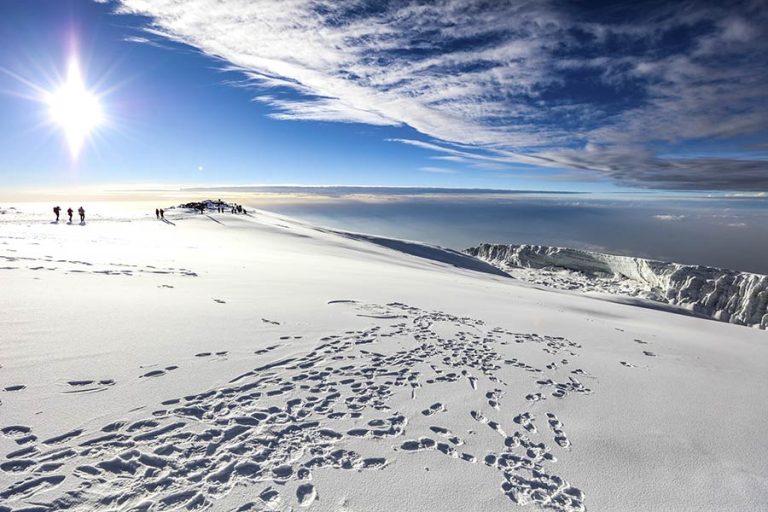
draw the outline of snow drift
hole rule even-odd
[[[464,251],[469,254],[505,270],[513,268],[560,269],[582,273],[591,289],[610,292],[622,292],[682,307],[700,315],[731,323],[766,329],[768,325],[768,276],[697,265],[686,265],[633,257],[620,256],[574,249],[534,245],[505,245],[484,244]]]

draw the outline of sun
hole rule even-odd
[[[78,60],[74,57],[69,60],[66,81],[60,88],[46,96],[46,101],[49,107],[52,121],[63,129],[72,157],[77,158],[85,142],[94,129],[103,122],[103,113],[98,97],[86,88],[81,74]]]

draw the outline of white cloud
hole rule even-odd
[[[630,184],[666,188],[716,188],[738,190],[768,189],[768,164],[760,159],[663,159],[649,149],[657,141],[676,142],[706,138],[728,138],[765,133],[768,123],[767,15],[758,2],[729,5],[626,7],[633,22],[597,21],[599,12],[586,12],[554,2],[484,2],[468,0],[440,0],[426,4],[406,1],[393,4],[360,0],[118,0],[121,12],[148,16],[153,20],[146,32],[193,46],[223,62],[223,68],[240,70],[260,92],[255,99],[272,106],[275,119],[349,122],[412,127],[435,141],[400,141],[441,153],[443,158],[492,166],[512,163],[593,171]],[[665,37],[674,32],[690,32],[677,47],[665,45]]]
[[[687,217],[684,215],[677,215],[661,214],[659,215],[654,215],[653,218],[660,221],[670,222],[670,221],[674,222],[683,220]]]

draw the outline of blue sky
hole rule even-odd
[[[26,187],[95,184],[319,184],[468,187],[593,191],[651,189],[767,192],[768,188],[768,18],[766,2],[612,3],[438,1],[428,4],[414,2],[190,0],[125,0],[105,2],[61,0],[0,0],[0,176],[8,186]],[[106,121],[94,129],[83,151],[73,158],[41,95],[62,85],[71,55],[78,54],[86,85],[99,97]]]

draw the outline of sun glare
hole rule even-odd
[[[47,100],[50,110],[51,119],[63,129],[71,153],[73,158],[78,156],[86,140],[91,133],[103,120],[102,110],[97,96],[86,88],[80,71],[80,67],[77,59],[73,57],[69,62],[66,81],[59,89],[47,95]]]

